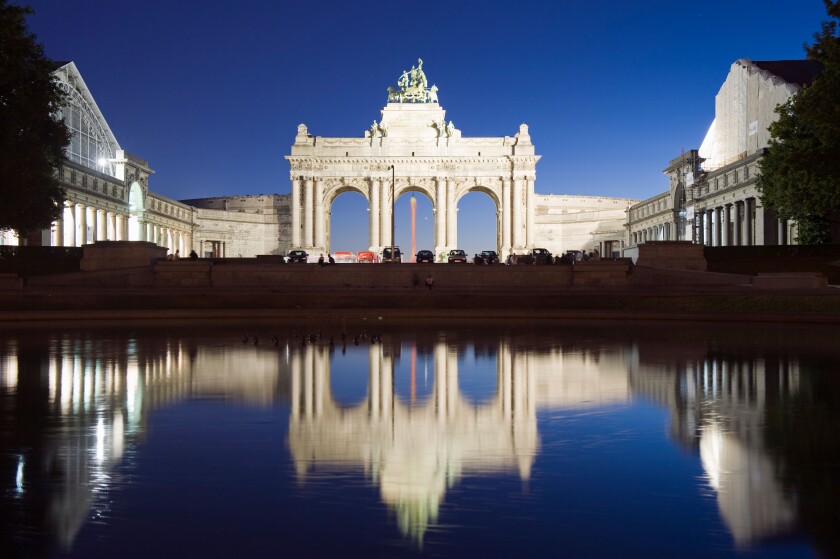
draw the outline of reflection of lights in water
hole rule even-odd
[[[700,449],[701,459],[704,464],[709,483],[715,491],[719,491],[721,488],[720,482],[721,478],[721,459],[723,442],[723,438],[721,430],[716,424],[708,424],[704,427],[704,431],[700,441]]]
[[[0,387],[11,389],[15,389],[18,383],[18,366],[16,357],[8,357],[0,363]]]
[[[105,457],[105,432],[104,419],[100,416],[96,429],[96,461],[100,464],[104,461]]]
[[[122,457],[124,446],[124,437],[125,433],[124,426],[123,414],[118,410],[115,414],[113,428],[113,440],[112,444],[113,448],[113,457],[117,459]]]
[[[72,383],[73,379],[72,370],[72,359],[68,358],[63,359],[63,364],[60,370],[61,374],[61,407],[62,413],[68,413],[70,407],[72,395]]]
[[[23,455],[19,456],[16,474],[16,491],[18,495],[23,494],[24,490],[24,483],[23,485],[24,477],[24,465],[25,463]]]
[[[93,399],[93,391],[94,387],[93,376],[93,372],[90,366],[86,366],[84,370],[84,409],[86,409],[92,405]]]
[[[141,392],[142,388],[139,381],[139,372],[136,360],[128,364],[126,372],[126,406],[128,417],[128,422],[131,429],[139,425],[141,409],[140,403],[141,397]]]
[[[74,411],[78,412],[82,411],[81,406],[81,387],[82,377],[81,364],[78,358],[73,358],[72,375],[72,402]]]

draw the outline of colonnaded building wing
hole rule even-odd
[[[684,240],[709,246],[737,246],[793,244],[796,236],[796,223],[779,220],[771,210],[762,207],[755,184],[758,173],[758,164],[770,141],[769,125],[777,119],[775,108],[819,75],[821,64],[813,60],[757,61],[739,59],[733,64],[715,99],[714,119],[699,148],[687,151],[671,161],[664,171],[671,181],[669,190],[632,206],[628,214],[628,253],[633,254],[636,246],[648,241],[671,240]]]

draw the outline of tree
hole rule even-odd
[[[805,47],[809,57],[820,62],[824,69],[816,78],[775,110],[780,116],[770,127],[771,139],[767,152],[759,163],[761,173],[757,181],[763,205],[776,211],[780,218],[797,220],[799,232],[797,241],[803,244],[818,244],[830,241],[830,228],[840,214],[840,102],[840,38],[837,33],[840,16],[840,0],[824,0],[828,15],[834,19],[823,23],[821,31],[815,35],[815,44]]]
[[[25,17],[33,13],[32,8],[8,5],[6,0],[0,0],[0,230],[16,229],[21,236],[49,227],[62,211],[65,193],[57,177],[71,135],[62,120],[57,117],[66,98],[53,74],[54,63],[46,58],[42,47],[27,29]]]

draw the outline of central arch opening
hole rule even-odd
[[[399,195],[395,204],[395,244],[400,248],[403,255],[403,262],[414,262],[416,253],[421,250],[430,250],[434,253],[434,217],[432,201],[421,191],[409,190]],[[414,218],[412,223],[412,205]],[[415,242],[412,247],[412,238]]]
[[[470,191],[459,199],[457,206],[458,232],[458,248],[464,250],[470,259],[484,250],[492,250],[499,251],[498,232],[498,216],[496,204],[492,198],[487,193],[480,191]]]

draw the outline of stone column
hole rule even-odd
[[[327,252],[325,233],[326,227],[325,219],[326,221],[324,202],[323,181],[317,178],[314,183],[315,187],[314,195],[315,223],[315,246],[321,251]]]
[[[314,190],[313,180],[309,178],[305,180],[304,193],[304,204],[303,211],[304,217],[303,221],[304,225],[303,234],[303,243],[305,247],[310,248],[314,247],[313,230],[313,222],[314,210],[313,206]]]
[[[705,233],[704,227],[703,218],[705,211],[697,209],[695,212],[694,224],[693,225],[695,231],[696,239],[697,244],[703,245],[705,240],[704,232]]]
[[[64,240],[64,204],[62,204],[62,211],[60,217],[56,220],[55,225],[55,234],[54,239],[53,246],[63,246]]]
[[[500,257],[503,261],[510,254],[511,250],[511,182],[509,178],[502,179],[502,198],[501,207],[502,221],[502,244]]]
[[[369,235],[370,246],[371,250],[377,251],[380,244],[380,232],[379,228],[380,216],[380,179],[372,178],[370,183],[369,228],[370,228]]]
[[[726,204],[723,208],[724,211],[723,214],[722,238],[722,246],[729,246],[733,245],[730,233],[731,216],[731,212],[732,204]]]
[[[391,245],[391,223],[390,219],[391,209],[391,181],[389,179],[380,182],[380,248]]]
[[[766,245],[765,232],[765,209],[758,204],[758,199],[754,198],[750,199],[752,209],[754,207],[754,219],[752,224],[753,226],[752,233],[753,231],[753,245],[761,246]]]
[[[744,238],[744,244],[747,246],[759,245],[764,244],[764,211],[758,211],[755,207],[755,198],[747,198],[744,202],[744,227],[745,231]],[[755,234],[756,229],[760,232],[761,238],[758,238]],[[755,210],[755,223],[753,223],[753,210]]]
[[[292,248],[297,248],[301,246],[301,215],[300,196],[301,180],[297,179],[292,179],[291,202],[291,238]]]
[[[526,245],[528,248],[532,248],[536,247],[535,228],[535,205],[534,180],[529,178],[525,180],[525,184],[527,201],[526,212]]]
[[[436,180],[435,234],[436,253],[435,258],[437,260],[438,252],[444,250],[446,243],[446,218],[447,214],[446,203],[446,196],[447,182],[445,178],[439,177]]]
[[[79,221],[78,221],[76,245],[80,247],[87,243],[87,207],[82,204],[77,204],[77,213]]]
[[[107,240],[107,233],[106,214],[105,210],[97,210],[97,240]]]
[[[706,246],[714,246],[713,227],[712,225],[713,221],[714,209],[707,209],[705,217],[706,235]]]
[[[524,249],[522,230],[522,180],[520,179],[513,179],[513,189],[511,205],[512,219],[512,247],[514,251]]]
[[[721,246],[721,209],[719,206],[714,208],[713,213],[713,239],[712,246]]]
[[[452,179],[447,179],[447,214],[446,219],[447,241],[447,246],[452,249],[457,247],[457,220],[456,187],[456,181]]]

